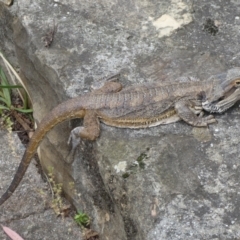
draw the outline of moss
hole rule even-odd
[[[127,173],[122,174],[123,179],[124,178],[128,178],[130,175],[130,173],[126,172]]]
[[[144,159],[147,159],[148,158],[146,152],[147,151],[149,151],[149,148],[147,148],[145,152],[141,153],[140,155],[137,159],[138,165],[141,169],[144,169],[146,164],[144,163]]]

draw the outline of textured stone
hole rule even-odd
[[[160,81],[170,82],[180,76],[194,76],[203,79],[232,67],[239,66],[240,57],[239,50],[239,1],[190,1],[186,0],[142,1],[64,1],[45,2],[38,0],[33,2],[18,0],[8,10],[0,4],[0,48],[15,66],[19,65],[27,88],[33,102],[34,116],[37,122],[58,103],[66,99],[89,91],[91,85],[96,79],[121,71],[121,82],[125,84]],[[69,150],[66,144],[71,127],[67,124],[55,128],[41,145],[40,157],[44,170],[49,165],[53,166],[58,178],[63,181],[66,194],[77,208],[86,212],[93,218],[93,228],[101,234],[102,239],[129,239],[133,240],[178,239],[240,239],[239,199],[239,111],[236,107],[222,115],[217,115],[218,123],[210,126],[208,130],[194,130],[183,122],[149,129],[132,130],[111,128],[103,125],[101,137],[94,143],[85,143],[79,148],[72,166],[64,162],[68,154]],[[56,30],[52,44],[48,48],[44,47],[43,38],[53,30],[56,24]],[[165,14],[174,24],[163,25],[162,19]],[[75,192],[68,186],[75,180]]]

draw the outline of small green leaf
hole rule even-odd
[[[78,211],[78,212],[74,217],[75,222],[80,225],[85,227],[89,225],[90,223],[90,219],[88,215],[82,212]]]

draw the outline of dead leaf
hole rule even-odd
[[[1,225],[5,233],[13,240],[25,240],[23,238],[14,231],[11,229],[2,225]]]

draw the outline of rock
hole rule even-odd
[[[0,25],[4,27],[0,33],[0,45],[6,55],[15,66],[19,65],[25,84],[33,103],[35,119],[39,122],[45,114],[60,102],[88,91],[95,80],[121,71],[121,82],[127,85],[133,83],[161,81],[169,82],[181,76],[191,76],[203,79],[239,64],[239,30],[238,3],[234,1],[194,1],[182,0],[144,2],[140,1],[126,1],[116,2],[105,0],[100,2],[82,1],[64,1],[44,2],[37,0],[33,2],[18,0],[10,9],[0,4]],[[71,127],[67,124],[56,127],[42,143],[40,153],[41,162],[44,169],[52,165],[59,181],[63,182],[66,195],[73,203],[76,208],[88,213],[93,221],[93,229],[100,233],[101,239],[110,239],[114,236],[119,239],[189,239],[210,238],[230,239],[239,238],[239,202],[238,185],[239,181],[238,146],[239,115],[237,107],[225,114],[217,116],[218,123],[209,127],[209,131],[192,131],[192,127],[180,122],[175,124],[149,129],[133,130],[112,128],[102,125],[102,136],[94,143],[85,143],[79,148],[72,166],[65,162],[69,152],[67,141]],[[164,26],[164,20],[169,19]]]
[[[52,196],[49,191],[45,190],[49,188],[49,185],[41,179],[35,160],[33,160],[28,169],[22,182],[20,187],[16,190],[9,200],[0,207],[0,223],[10,228],[26,239],[34,239],[38,240],[49,239],[66,239],[71,240],[78,239],[82,239],[82,232],[80,228],[71,217],[57,218],[52,206],[53,202]],[[0,189],[1,195],[5,189],[6,189],[13,177],[13,173],[17,167],[24,151],[24,147],[21,143],[17,135],[1,130],[0,133],[0,145],[3,146],[0,153],[0,168],[1,176]],[[1,227],[0,229],[0,239],[7,239]]]

